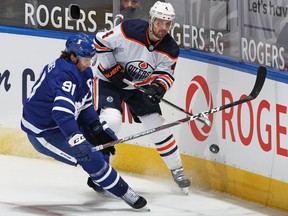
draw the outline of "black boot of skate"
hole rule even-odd
[[[133,208],[136,209],[140,209],[146,206],[147,202],[146,199],[141,196],[140,196],[130,188],[128,188],[127,192],[121,197],[125,202]],[[151,211],[146,207],[145,209],[149,211]]]

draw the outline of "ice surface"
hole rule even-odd
[[[201,189],[191,187],[188,196],[183,194],[171,179],[164,179],[140,176],[134,174],[120,173],[130,185],[135,190],[147,199],[150,212],[133,209],[121,200],[110,198],[104,198],[98,195],[86,185],[87,176],[80,167],[72,167],[62,163],[55,161],[8,156],[0,155],[0,216],[33,216],[37,215],[58,216],[87,216],[91,215],[104,216],[140,215],[159,216],[231,216],[239,215],[258,216],[262,215],[281,216],[287,215],[287,213],[249,202],[217,192],[200,190]]]

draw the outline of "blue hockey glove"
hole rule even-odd
[[[130,80],[131,82],[131,77],[126,73],[124,69],[120,64],[117,64],[112,67],[102,72],[105,77],[116,87],[121,89],[127,87],[128,85],[123,82],[123,80],[124,78]]]
[[[91,151],[92,145],[84,138],[83,134],[81,134],[80,132],[71,136],[68,140],[68,144],[72,147],[74,154],[74,155],[78,162],[79,161],[90,161],[92,157],[92,153]]]
[[[105,121],[103,121],[101,125],[100,121],[96,121],[90,125],[91,131],[91,132],[97,143],[94,144],[98,145],[101,144],[105,144],[115,140],[117,140],[117,138],[114,132],[110,129]],[[100,150],[105,154],[110,155],[110,154],[114,155],[116,150],[115,150],[114,146],[113,146]]]
[[[160,103],[161,99],[163,98],[165,93],[166,93],[166,89],[165,88],[159,81],[155,80],[147,87],[147,88],[143,98],[146,105],[151,106]]]

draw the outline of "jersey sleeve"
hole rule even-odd
[[[86,109],[82,111],[79,117],[80,119],[81,117],[81,121],[86,123],[87,126],[91,125],[94,121],[99,120],[99,117],[97,113],[94,108],[93,104],[92,104],[90,105],[89,105]]]
[[[52,111],[52,116],[60,129],[64,134],[67,138],[78,131],[79,131],[78,125],[75,119],[75,106],[76,108],[75,99],[75,92],[78,84],[77,79],[74,78],[73,75],[70,75],[66,72],[62,71],[56,79],[52,81],[51,85],[53,88],[54,95],[54,99]]]
[[[166,90],[166,91],[170,89],[175,81],[174,74],[175,69],[178,57],[179,57],[179,47],[175,41],[171,36],[172,35],[168,35],[163,39],[163,43],[160,46],[161,59],[160,64],[157,65],[153,74],[157,74],[157,80],[162,83]]]
[[[84,122],[88,125],[92,124],[94,121],[99,120],[99,117],[93,106],[92,93],[91,91],[88,91],[84,98],[81,102],[77,102],[75,96],[77,93],[73,91],[81,90],[81,85],[78,81],[73,75],[69,75],[65,74],[59,77],[55,83],[55,98],[53,106],[52,113],[54,119],[57,124],[66,137],[67,138],[71,137],[74,133],[80,133],[79,127],[76,119],[80,118]]]
[[[122,25],[120,24],[113,29],[107,32],[99,32],[95,35],[94,42],[96,47],[97,57],[97,61],[99,62],[98,69],[101,71],[110,68],[116,64],[117,64],[113,53],[118,46],[119,48],[119,44],[121,44],[121,40],[123,37],[120,26]]]
[[[155,81],[156,80],[158,81],[165,87],[166,91],[170,89],[172,86],[175,80],[174,75],[174,69],[176,65],[176,59],[175,61],[169,60],[165,61],[167,62],[164,61],[158,66],[157,67],[153,73],[153,75],[156,75]]]
[[[92,124],[94,121],[99,120],[99,117],[93,106],[92,92],[90,88],[87,87],[85,83],[79,83],[79,81],[72,73],[62,72],[57,78],[53,84],[54,88],[55,98],[52,111],[53,118],[61,130],[67,138],[76,133],[80,131],[76,119],[81,118],[82,122],[84,122],[88,125]],[[85,94],[80,96],[81,101],[76,100],[76,94]],[[86,81],[89,82],[89,79]]]

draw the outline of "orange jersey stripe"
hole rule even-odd
[[[98,44],[95,45],[95,46],[97,50],[102,51],[111,51],[111,49],[106,47],[103,47]]]

